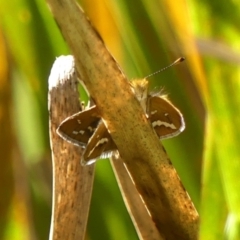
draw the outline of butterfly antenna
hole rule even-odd
[[[154,75],[155,75],[169,68],[170,67],[171,67],[180,63],[181,61],[182,63],[185,59],[186,58],[182,57],[180,58],[179,58],[171,64],[170,65],[163,68],[145,77],[145,79],[146,79],[153,76]]]

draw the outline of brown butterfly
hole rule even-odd
[[[113,151],[117,150],[117,147],[111,137],[106,127],[100,117],[97,110],[97,106],[96,105],[77,113],[65,119],[60,125],[57,130],[57,133],[65,140],[71,143],[85,148],[81,161],[82,165],[87,165],[92,163],[99,158],[106,158],[110,157]],[[174,137],[183,131],[185,127],[184,119],[180,111],[164,96],[159,93],[148,94],[148,88],[149,84],[146,78],[141,80],[133,80],[130,84],[147,117],[159,138],[161,139]],[[171,66],[184,60],[182,57],[169,66]],[[154,75],[152,74],[147,77]]]

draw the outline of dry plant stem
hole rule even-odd
[[[113,168],[114,172],[126,206],[134,225],[140,240],[163,240],[159,233],[146,208],[138,192],[125,167],[121,158],[116,158],[114,155],[111,160],[111,164]]]
[[[110,132],[112,137],[118,148],[121,156],[125,163],[135,183],[136,187],[143,198],[159,231],[163,237],[169,240],[174,239],[197,239],[198,225],[198,215],[188,195],[184,189],[175,170],[167,156],[159,140],[147,120],[139,103],[135,97],[131,89],[127,80],[121,72],[116,63],[105,47],[101,39],[89,22],[74,0],[47,0],[53,14],[75,58],[77,71],[81,74],[81,78],[99,109],[99,112]]]
[[[52,151],[53,173],[53,198],[52,215],[50,235],[50,240],[76,240],[85,239],[85,234],[91,197],[94,172],[94,166],[92,166],[85,168],[80,165],[80,160],[82,152],[80,148],[68,143],[59,137],[56,132],[56,129],[62,120],[71,115],[81,110],[77,85],[78,82],[74,70],[74,61],[72,56],[58,58],[53,65],[49,79],[49,112],[50,138]]]

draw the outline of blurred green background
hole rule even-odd
[[[152,91],[162,85],[172,101],[183,113],[186,123],[186,129],[180,136],[163,142],[169,155],[201,218],[200,239],[240,239],[240,150],[239,146],[240,136],[240,73],[239,69],[240,57],[240,2],[223,0],[203,1],[190,0],[186,1],[140,0],[83,0],[79,2],[103,38],[106,44],[129,79],[143,77],[168,65],[182,55],[187,61],[150,78]],[[48,78],[52,64],[57,56],[71,54],[44,0],[14,0],[10,1],[0,0],[0,216],[0,239],[12,239],[16,240],[29,239],[47,239],[49,234],[51,211],[51,155],[49,143],[47,97],[48,89]],[[106,159],[97,163],[93,195],[86,239],[138,239],[123,202],[109,163]]]

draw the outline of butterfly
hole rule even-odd
[[[81,161],[82,165],[88,165],[94,162],[99,158],[107,158],[112,155],[113,151],[117,150],[117,147],[110,134],[98,113],[98,107],[94,105],[65,119],[59,126],[57,129],[57,133],[65,140],[75,145],[83,147],[84,150]],[[131,81],[130,86],[144,111],[153,128],[160,139],[170,138],[176,136],[185,129],[185,124],[184,119],[181,113],[161,92],[149,93],[148,88],[149,84],[145,77],[144,79]],[[172,66],[183,59],[179,59],[169,66]]]

